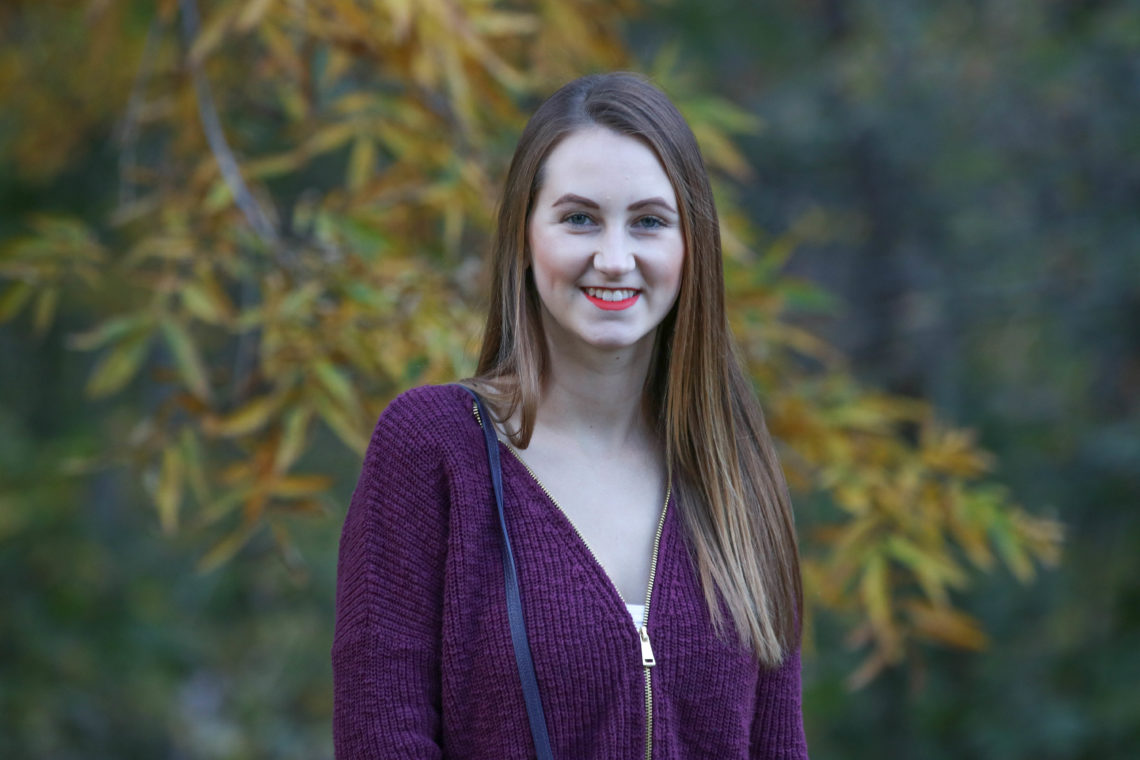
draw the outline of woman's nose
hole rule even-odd
[[[635,259],[631,240],[621,232],[610,232],[601,239],[598,250],[593,255],[593,265],[596,270],[608,276],[616,277],[632,271],[635,267]]]

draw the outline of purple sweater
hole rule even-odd
[[[337,758],[432,758],[498,760],[535,757],[508,628],[497,521],[483,438],[468,395],[458,387],[428,385],[395,398],[378,421],[344,525],[338,566],[337,617],[332,654],[335,696],[334,735]],[[507,521],[516,558],[528,632],[554,755],[559,760],[628,760],[646,757],[647,732],[652,734],[652,758],[807,758],[801,718],[799,653],[791,652],[777,670],[762,670],[750,655],[717,639],[671,501],[664,522],[647,626],[657,664],[644,668],[639,633],[615,588],[569,522],[516,457],[500,443]],[[653,721],[648,721],[647,671]]]

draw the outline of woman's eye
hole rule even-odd
[[[664,220],[655,216],[646,216],[638,219],[634,224],[637,226],[648,229],[656,229],[666,226]]]
[[[567,215],[567,216],[563,218],[563,222],[568,223],[574,226],[583,226],[591,224],[593,221],[587,214],[578,212]]]

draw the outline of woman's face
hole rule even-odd
[[[542,184],[528,222],[528,242],[533,278],[542,303],[544,329],[553,348],[611,351],[634,347],[651,348],[656,328],[672,308],[679,291],[685,248],[675,194],[661,163],[645,142],[601,127],[588,127],[569,134],[554,148],[545,161]]]

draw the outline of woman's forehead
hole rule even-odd
[[[676,208],[676,198],[670,181],[658,157],[644,140],[618,133],[603,127],[588,127],[571,133],[557,144],[546,159],[542,173],[543,180],[539,196],[539,203],[553,203],[566,194],[587,198],[601,205],[608,203],[629,203],[658,196]]]

